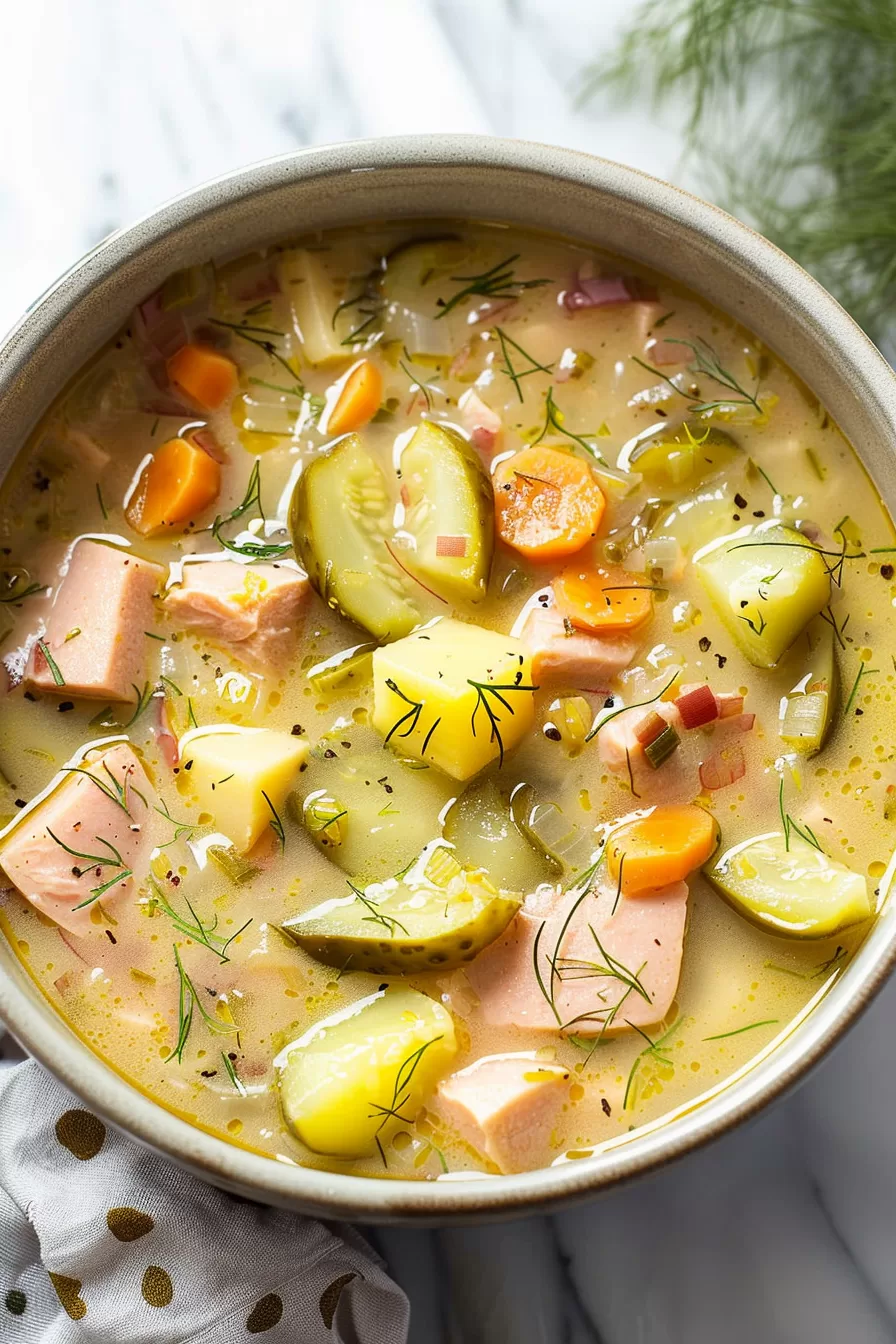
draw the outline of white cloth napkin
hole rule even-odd
[[[329,1225],[230,1196],[197,1180],[105,1125],[33,1060],[0,1072],[0,1342],[14,1344],[242,1344],[257,1335],[274,1344],[404,1344],[408,1326],[408,1300],[384,1272],[383,1264],[359,1234],[344,1225]]]

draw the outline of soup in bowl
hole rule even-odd
[[[861,959],[889,892],[894,784],[887,720],[894,681],[894,531],[881,494],[820,397],[750,328],[658,268],[601,245],[510,223],[445,214],[317,228],[168,269],[46,409],[6,476],[2,500],[4,617],[2,933],[32,983],[84,1047],[171,1117],[275,1173],[457,1190],[477,1178],[558,1179],[701,1112],[782,1051]]]

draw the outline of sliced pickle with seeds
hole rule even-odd
[[[407,634],[422,618],[411,589],[417,585],[392,559],[388,543],[391,524],[392,504],[383,471],[353,433],[338,441],[330,451],[315,460],[302,474],[291,499],[289,523],[294,545],[313,587],[330,607],[382,640],[394,640]]]
[[[493,779],[488,779],[467,789],[452,805],[445,816],[444,837],[454,845],[454,851],[459,862],[467,867],[481,869],[493,883],[504,882],[525,892],[531,892],[542,882],[552,880],[554,867],[544,854],[519,828],[513,818],[507,796]]]
[[[430,970],[450,970],[470,962],[502,933],[521,906],[520,894],[496,889],[480,872],[463,868],[453,856],[450,845],[440,839],[427,846],[406,872],[343,898],[332,899],[286,922],[282,929],[308,953],[328,965],[386,975],[418,974]]]
[[[445,426],[424,420],[401,455],[400,470],[406,501],[405,527],[415,541],[404,557],[408,568],[445,597],[457,600],[475,602],[485,597],[494,547],[494,502],[492,485],[478,454],[460,434]]]

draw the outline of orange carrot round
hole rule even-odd
[[[233,397],[237,387],[238,377],[237,367],[231,359],[210,347],[188,343],[167,360],[166,366],[169,379],[195,403],[206,410],[214,410]]]
[[[364,359],[353,368],[344,379],[338,397],[326,423],[326,432],[335,435],[357,430],[370,421],[378,410],[382,399],[382,377],[378,369],[370,360]]]
[[[578,552],[596,534],[604,512],[605,500],[599,484],[587,464],[572,454],[558,449],[538,446],[524,449],[498,464],[493,477],[498,535],[505,543],[537,561],[547,561]]]
[[[594,634],[622,632],[635,629],[650,619],[653,613],[653,598],[651,590],[626,571],[591,567],[579,564],[567,567],[553,582],[555,601],[561,613],[574,627]]]
[[[701,807],[689,805],[658,805],[648,815],[622,827],[610,836],[608,854],[609,871],[612,879],[620,883],[622,893],[627,896],[641,896],[682,880],[708,860],[718,844],[718,826],[713,816]]]
[[[190,522],[215,500],[220,488],[220,468],[218,463],[198,446],[184,438],[175,438],[163,444],[145,468],[127,510],[128,521],[133,529],[144,536]]]

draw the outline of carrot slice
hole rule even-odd
[[[238,378],[237,367],[228,357],[209,347],[188,343],[167,360],[166,366],[169,379],[199,406],[207,410],[215,410],[233,396],[236,390]]]
[[[555,599],[560,612],[577,628],[595,634],[616,633],[635,629],[650,619],[653,613],[652,591],[625,572],[571,565],[552,581]]]
[[[605,505],[604,495],[588,465],[572,454],[558,449],[534,446],[522,450],[500,463],[493,474],[498,535],[507,544],[535,560],[546,561],[578,552],[595,535],[602,519]]]
[[[342,434],[359,429],[373,418],[381,403],[383,386],[382,377],[376,366],[366,359],[359,362],[344,378],[338,397],[326,423],[325,433]]]
[[[137,488],[127,509],[127,518],[132,528],[143,535],[149,535],[190,521],[215,500],[220,488],[220,466],[215,460],[194,443],[182,438],[175,438],[163,444],[142,472]]]
[[[620,884],[622,893],[628,896],[644,895],[684,879],[709,859],[718,844],[719,833],[716,821],[710,813],[695,805],[659,805],[647,815],[622,827],[610,837],[608,859],[610,876]]]

